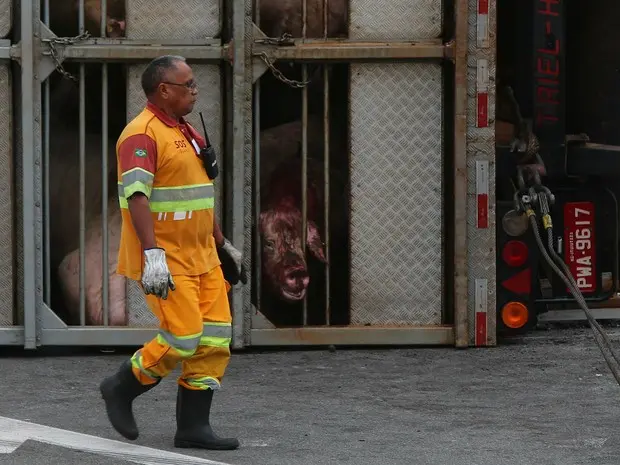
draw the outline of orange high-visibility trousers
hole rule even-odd
[[[133,373],[142,385],[153,384],[170,373],[176,366],[178,362],[182,362],[182,372],[178,379],[179,384],[189,389],[219,389],[221,382],[230,359],[230,343],[232,336],[232,319],[227,294],[231,287],[224,277],[220,265],[209,272],[198,276],[173,276],[176,287],[175,291],[169,291],[168,298],[164,300],[152,295],[145,296],[149,306],[160,322],[160,328],[156,337],[147,343],[132,356]]]

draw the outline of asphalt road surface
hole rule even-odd
[[[213,425],[221,435],[238,435],[242,447],[236,451],[211,451],[181,450],[172,448],[176,389],[174,375],[133,404],[142,436],[135,442],[123,440],[108,424],[97,387],[103,376],[115,370],[126,354],[77,353],[25,354],[0,348],[1,379],[0,416],[94,436],[79,443],[98,447],[103,438],[137,445],[234,465],[410,464],[423,465],[547,465],[617,465],[620,461],[620,391],[592,338],[590,328],[539,332],[514,344],[491,349],[463,350],[440,348],[273,351],[234,353],[222,390],[214,396]],[[12,453],[0,455],[1,465],[49,464],[80,465],[133,464],[121,452],[115,457],[71,449],[61,444],[50,445],[35,438],[21,443]],[[191,457],[141,463],[192,464]],[[612,328],[609,333],[620,352],[620,331]],[[0,435],[18,434],[23,429],[20,423]],[[132,457],[140,457],[143,452],[135,450]]]

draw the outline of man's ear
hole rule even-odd
[[[317,259],[323,263],[327,263],[323,246],[320,235],[315,223],[311,221],[308,221],[307,228],[307,248]]]

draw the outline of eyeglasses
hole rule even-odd
[[[185,87],[188,89],[192,90],[197,88],[197,83],[192,79],[185,83],[177,83],[162,81],[162,83],[172,85],[180,86]]]

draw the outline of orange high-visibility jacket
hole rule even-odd
[[[201,161],[197,155],[198,149],[205,146],[205,141],[190,124],[182,120],[179,124],[149,102],[142,112],[127,125],[121,134],[116,145],[119,201],[122,215],[122,222],[117,272],[131,279],[140,280],[144,264],[143,249],[134,228],[128,208],[127,198],[139,191],[148,197],[154,223],[154,229],[157,246],[165,249],[168,265],[172,275],[198,275],[208,272],[220,264],[213,235],[214,208],[214,191],[212,181],[207,175]]]

